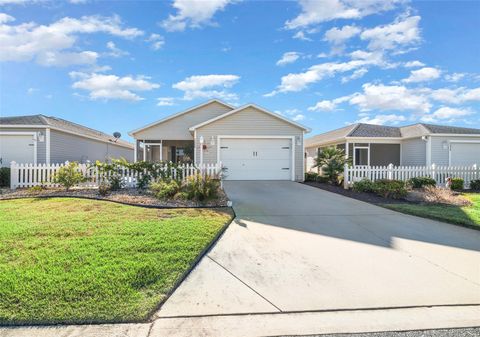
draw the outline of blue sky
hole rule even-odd
[[[242,1],[218,0],[205,1],[177,0],[170,2],[73,0],[64,2],[43,0],[0,0],[0,112],[1,116],[38,114],[53,115],[108,132],[120,131],[127,140],[127,132],[214,97],[238,105],[252,102],[293,119],[312,128],[312,135],[358,121],[390,125],[401,125],[422,122],[480,127],[480,1],[430,1],[414,2],[395,0]]]

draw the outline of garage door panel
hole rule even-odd
[[[452,143],[450,149],[451,153],[450,154],[451,158],[450,162],[452,166],[470,166],[475,164],[480,165],[480,143]]]
[[[15,161],[18,163],[34,163],[34,153],[35,149],[33,140],[32,135],[0,135],[0,160],[1,158],[0,166],[9,166],[11,161]]]
[[[291,143],[291,139],[278,139],[251,138],[247,139],[222,139],[220,146],[220,160],[226,169],[226,180],[291,180],[292,174],[291,162],[292,156]]]

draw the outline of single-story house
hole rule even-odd
[[[399,127],[377,125],[360,123],[356,123],[345,127],[314,136],[305,140],[307,171],[316,170],[312,168],[314,164],[314,159],[322,148],[333,146],[344,149],[347,156],[352,159],[353,165],[385,166],[389,164],[407,166],[429,166],[433,164],[444,166],[466,166],[475,164],[480,165],[480,129],[437,125],[421,123]]]
[[[88,161],[103,160],[122,157],[132,162],[134,152],[133,144],[96,130],[62,119],[55,117],[40,115],[0,117],[0,166],[9,166],[12,161],[19,163],[48,164],[63,163],[67,161],[75,161],[83,163]]]
[[[216,99],[214,99],[170,116],[128,133],[135,139],[135,160],[170,161],[174,162],[191,161],[197,164],[215,164],[221,162],[225,170],[225,180],[287,180],[302,181],[304,177],[304,150],[303,141],[304,133],[309,132],[308,128],[284,117],[253,104],[236,107]]]

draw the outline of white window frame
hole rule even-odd
[[[295,147],[296,145],[295,140],[295,136],[254,136],[248,135],[250,136],[236,135],[217,135],[217,162],[221,164],[220,149],[221,139],[290,139],[291,141],[291,181],[295,181]]]
[[[370,143],[366,143],[369,145],[365,146],[357,146],[356,143],[353,143],[353,166],[365,166],[363,165],[356,165],[356,149],[367,149],[367,166],[370,166]]]
[[[144,139],[143,144],[144,144],[143,153],[143,160],[146,161],[146,155],[147,151],[146,147],[152,145],[156,145],[160,146],[160,161],[163,161],[163,142],[157,143],[146,143]]]
[[[4,131],[0,131],[0,135],[31,135],[34,143],[34,165],[37,165],[37,132],[14,132]]]

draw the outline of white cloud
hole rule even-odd
[[[402,81],[406,83],[412,83],[423,82],[433,80],[439,78],[441,74],[441,70],[431,67],[425,67],[420,69],[411,71],[410,76]]]
[[[376,13],[393,9],[397,3],[402,2],[402,0],[370,0],[366,1],[350,0],[301,0],[299,1],[302,11],[296,18],[286,21],[285,26],[288,29],[299,29],[324,22],[330,21],[336,19],[359,19],[365,16]]]
[[[226,89],[230,88],[236,84],[240,78],[238,75],[226,75],[212,74],[210,75],[197,75],[188,77],[182,81],[175,84],[171,87],[184,91],[184,95],[183,99],[188,100],[199,98],[211,98],[215,97],[227,100],[236,100],[238,95],[228,92]]]
[[[444,88],[433,90],[429,90],[430,96],[432,99],[440,102],[458,104],[468,102],[476,101],[480,101],[480,88],[468,89],[464,87],[454,89]]]
[[[418,26],[420,20],[420,16],[409,16],[405,17],[399,17],[393,23],[365,30],[360,34],[360,38],[363,40],[369,41],[368,48],[372,50],[387,50],[396,49],[403,46],[409,46],[414,45],[420,42],[420,30]]]
[[[149,37],[146,41],[151,43],[151,48],[154,50],[158,50],[162,48],[165,43],[165,41],[163,37],[161,35],[153,33]]]
[[[412,61],[410,61],[405,63],[404,66],[407,68],[422,67],[426,65],[420,61],[416,60]]]
[[[293,36],[294,39],[297,39],[305,41],[312,41],[312,39],[306,35],[307,34],[303,31],[297,31]]]
[[[115,75],[107,74],[90,73],[74,72],[70,72],[69,75],[75,81],[72,86],[72,88],[85,90],[89,92],[89,98],[92,100],[99,100],[120,99],[122,100],[137,101],[144,99],[134,92],[143,91],[149,91],[158,88],[158,84],[150,82],[148,77],[140,75],[135,77],[131,76],[120,77]]]
[[[357,35],[361,32],[361,29],[355,26],[351,25],[346,25],[339,29],[336,27],[334,27],[325,32],[324,40],[329,42],[333,44],[342,44],[347,40]]]
[[[110,50],[107,54],[107,55],[112,57],[117,58],[124,56],[129,55],[129,53],[117,47],[113,41],[109,41],[106,45],[109,50]]]
[[[440,120],[445,121],[453,121],[466,116],[474,114],[473,110],[467,109],[463,109],[447,107],[443,106],[445,107],[441,107],[431,114],[425,115],[420,119],[424,122],[435,122]]]
[[[355,93],[350,100],[350,104],[357,105],[362,111],[377,110],[385,111],[392,110],[404,111],[407,110],[424,113],[430,111],[431,105],[427,97],[403,86],[386,86],[382,84],[377,85],[368,83],[363,85],[363,93]]]
[[[229,0],[212,0],[206,1],[184,0],[174,0],[173,6],[177,11],[177,15],[169,15],[168,18],[161,22],[161,26],[168,31],[184,31],[187,27],[194,28],[198,28],[203,25],[210,24],[213,17],[217,11],[223,10],[226,6],[235,1]]]
[[[305,119],[305,116],[302,114],[299,114],[295,115],[292,119],[292,120],[297,122],[301,121]]]
[[[342,77],[341,81],[342,83],[346,83],[352,80],[358,79],[362,77],[367,73],[368,73],[368,69],[366,68],[362,68],[355,70],[350,76],[346,76]]]
[[[455,73],[451,74],[446,74],[444,79],[450,82],[457,82],[464,78],[467,74],[465,73]]]
[[[61,66],[78,63],[81,64],[92,63],[98,55],[94,52],[90,51],[84,51],[80,52],[71,50],[76,44],[78,35],[82,34],[103,33],[124,38],[133,38],[144,33],[136,28],[124,28],[121,19],[117,16],[108,17],[96,16],[84,16],[79,19],[71,18],[67,17],[59,20],[49,25],[39,25],[33,22],[25,23],[17,25],[11,25],[7,24],[13,20],[13,17],[4,15],[0,17],[0,61],[27,61],[34,60],[41,64],[50,66],[57,65]]]
[[[174,100],[176,100],[172,97],[161,97],[157,98],[157,106],[173,106],[174,104]]]
[[[354,123],[359,123],[376,124],[378,125],[391,124],[395,125],[406,120],[405,116],[392,114],[384,115],[386,114],[380,114],[372,117],[367,115],[361,118]]]
[[[295,52],[287,52],[285,53],[284,53],[281,59],[276,62],[277,67],[278,66],[282,66],[287,64],[292,63],[299,59],[301,55],[301,53]]]
[[[338,105],[342,103],[346,102],[350,100],[351,96],[342,96],[344,97],[340,97],[333,100],[323,100],[316,103],[315,105],[308,108],[309,111],[315,111],[319,112],[323,111],[330,112],[336,110]]]

